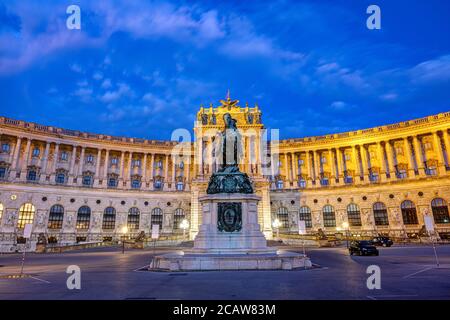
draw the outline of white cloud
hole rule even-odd
[[[114,91],[108,91],[101,96],[100,99],[102,102],[109,103],[116,101],[122,97],[125,96],[131,96],[133,93],[129,86],[127,84],[123,83],[119,83],[118,85],[118,89]]]
[[[103,78],[103,74],[102,73],[97,71],[97,73],[96,71],[93,75],[93,79],[97,80],[101,80]]]
[[[425,61],[417,65],[409,70],[409,74],[413,83],[421,84],[443,82],[450,81],[450,55],[445,55],[436,59]]]
[[[103,89],[107,89],[111,87],[112,85],[111,81],[108,77],[107,79],[104,79],[101,85],[101,86]]]

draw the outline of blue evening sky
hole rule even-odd
[[[450,111],[450,0],[387,0],[231,1],[76,1],[24,0],[19,1],[0,1],[0,115],[47,125],[98,133],[157,139],[170,139],[172,130],[179,128],[191,129],[200,105],[218,104],[230,88],[232,98],[239,99],[241,105],[258,103],[263,112],[263,123],[270,128],[279,128],[281,138],[300,137],[355,130]],[[381,7],[382,30],[366,29],[366,9],[371,3]],[[81,7],[81,30],[67,30],[66,25],[66,7],[75,3]]]

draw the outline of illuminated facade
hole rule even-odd
[[[320,229],[332,234],[345,222],[349,223],[351,232],[365,234],[381,232],[404,236],[418,231],[424,223],[424,215],[432,216],[437,230],[442,234],[450,232],[449,206],[450,192],[450,112],[410,121],[368,129],[324,136],[276,141],[274,133],[264,130],[260,107],[242,107],[228,96],[218,107],[200,108],[194,130],[195,138],[184,143],[119,137],[68,130],[0,117],[1,148],[0,155],[0,242],[4,250],[20,238],[25,223],[33,223],[33,240],[42,232],[58,243],[118,239],[125,225],[132,236],[142,231],[149,233],[152,224],[159,224],[164,235],[182,234],[179,225],[184,218],[190,220],[190,237],[194,237],[202,220],[198,197],[204,195],[209,177],[220,165],[215,153],[215,136],[223,127],[223,115],[228,112],[236,119],[244,140],[244,155],[241,169],[251,177],[257,194],[263,198],[258,207],[259,220],[263,232],[269,239],[272,235],[272,221],[278,218],[282,224],[281,232],[296,232],[299,219],[306,221],[307,228],[313,233]]]

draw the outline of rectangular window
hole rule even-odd
[[[346,184],[352,184],[353,182],[353,177],[351,176],[345,176],[344,181]]]
[[[83,176],[83,178],[82,182],[83,186],[91,186],[92,182],[92,177],[89,175],[85,175],[87,176]]]
[[[405,179],[407,178],[407,174],[406,170],[402,170],[398,171],[397,175],[398,179]]]
[[[9,153],[10,149],[10,145],[7,143],[3,143],[2,146],[2,152],[7,153]]]
[[[140,181],[141,180],[134,179],[136,180],[132,180],[131,187],[134,189],[139,189],[141,184]]]
[[[37,177],[37,175],[36,171],[32,170],[31,169],[28,173],[27,178],[28,181],[36,181]]]
[[[115,188],[117,185],[117,180],[114,178],[109,178],[108,181],[108,187],[113,188]]]
[[[90,154],[88,156],[87,154],[86,161],[88,163],[93,163],[94,161],[94,156]]]
[[[437,175],[437,171],[435,167],[428,167],[427,169],[426,167],[425,173],[426,171],[426,175],[434,176]]]
[[[111,159],[111,165],[117,165],[118,163],[118,158],[115,157]]]
[[[65,182],[65,174],[61,173],[60,173],[56,175],[56,183],[59,184],[64,184]]]
[[[141,165],[141,161],[138,159],[132,161],[132,166],[135,167],[140,167]]]
[[[38,157],[40,153],[40,149],[38,148],[34,148],[32,154],[33,157]]]
[[[2,179],[6,178],[6,168],[2,167],[0,167],[0,179]]]
[[[60,160],[65,161],[69,160],[68,159],[68,153],[65,151],[63,151],[60,156]]]

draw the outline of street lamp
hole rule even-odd
[[[273,222],[272,226],[276,229],[277,238],[279,239],[279,229],[281,226],[281,221],[280,223],[279,219],[275,219]]]
[[[189,221],[187,219],[183,219],[180,224],[179,226],[182,230],[183,228],[183,240],[185,237],[186,230],[189,228]]]
[[[347,248],[349,248],[348,233],[349,223],[347,222],[343,222],[343,224],[342,225],[345,231],[346,240],[346,244]]]
[[[126,235],[128,232],[128,228],[125,224],[125,226],[123,226],[121,230],[123,235],[122,238],[122,252],[124,255],[125,249],[125,243]]]

